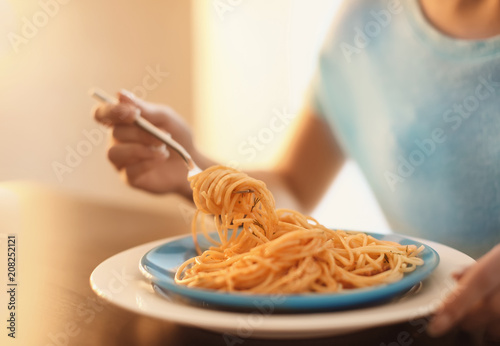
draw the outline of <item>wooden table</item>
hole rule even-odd
[[[113,205],[79,197],[32,183],[1,183],[0,188],[0,232],[2,236],[0,250],[0,285],[0,316],[3,327],[9,317],[7,307],[6,234],[17,234],[16,255],[17,290],[16,297],[16,339],[7,337],[8,329],[1,327],[0,344],[31,346],[102,345],[149,345],[225,345],[222,335],[132,313],[98,300],[89,285],[89,277],[93,269],[105,259],[119,252],[143,243],[188,232],[189,226],[179,209],[179,203],[187,203],[174,196],[166,199],[164,212],[154,212]],[[234,345],[382,345],[480,345],[471,336],[456,330],[439,339],[432,339],[420,330],[421,325],[411,326],[408,322],[330,338],[306,340],[269,340],[247,339]]]

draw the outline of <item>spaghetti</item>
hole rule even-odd
[[[197,207],[192,226],[193,237],[199,255],[186,261],[177,270],[175,281],[182,285],[231,292],[243,292],[263,294],[281,293],[285,294],[315,292],[336,292],[345,289],[371,286],[393,282],[401,279],[405,273],[415,270],[416,266],[423,264],[423,260],[417,256],[424,248],[413,245],[404,246],[394,242],[378,240],[364,233],[328,229],[312,218],[292,210],[275,208],[274,198],[264,183],[234,169],[215,165],[190,178],[194,201]],[[206,215],[214,215],[215,226],[220,240],[211,238],[203,221],[198,220]],[[198,227],[213,245],[202,253],[196,238]]]

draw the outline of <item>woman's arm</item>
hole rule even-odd
[[[266,182],[275,197],[279,207],[287,207],[308,213],[316,206],[344,163],[345,159],[341,149],[328,124],[310,108],[305,108],[300,116],[299,123],[290,141],[285,147],[282,159],[269,171],[249,171],[250,175]]]
[[[145,102],[123,91],[119,96],[120,101],[119,105],[102,105],[96,108],[94,115],[96,120],[113,128],[113,137],[108,153],[109,160],[123,176],[129,185],[154,193],[164,193],[175,192],[192,199],[192,192],[186,179],[187,173],[183,160],[174,153],[167,160],[163,153],[154,149],[160,142],[134,125],[134,109],[139,108],[143,117],[167,132],[189,151],[202,170],[217,163],[200,153],[194,145],[190,128],[170,107]],[[310,211],[320,199],[344,162],[344,157],[327,123],[307,107],[301,114],[299,123],[282,157],[273,168],[263,171],[248,171],[249,175],[264,181],[275,196],[278,206],[295,208],[305,212]]]

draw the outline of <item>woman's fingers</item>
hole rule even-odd
[[[457,281],[459,281],[465,274],[469,268],[468,266],[467,268],[465,268],[452,274],[452,277]]]
[[[162,142],[151,135],[142,129],[135,125],[121,125],[115,125],[113,129],[112,135],[115,140],[124,143],[139,143],[148,146],[159,146]]]
[[[145,131],[134,123],[139,114],[154,125],[170,134],[194,156],[195,152],[189,126],[174,110],[167,106],[150,103],[139,98],[123,89],[118,95],[118,104],[100,104],[94,110],[94,116],[97,121],[113,128],[111,147],[108,151],[108,157],[112,164],[121,172],[125,179],[131,186],[155,193],[179,192],[186,196],[190,196],[191,192],[187,178],[187,169],[185,163],[177,154],[171,160],[165,161],[169,156],[169,152],[165,145],[159,140]]]
[[[500,335],[500,291],[496,291],[486,299],[476,306],[473,309],[461,322],[461,327],[465,330],[471,332],[475,332],[479,330],[485,330],[496,340]]]
[[[469,332],[474,332],[483,329],[488,323],[491,319],[491,314],[483,300],[473,308],[471,310],[461,322],[460,324],[463,329]]]
[[[500,342],[500,318],[498,318],[493,322],[491,322],[488,326],[486,330],[486,338],[494,342]]]
[[[174,166],[182,163],[177,161],[176,163],[172,162],[170,167],[168,168],[164,166],[160,169],[158,160],[145,160],[126,166],[123,171],[127,181],[131,186],[149,191],[154,193],[175,192],[181,180],[187,185],[186,175],[178,176],[180,175],[170,175],[167,173],[179,168]]]
[[[94,118],[99,122],[105,125],[110,126],[117,124],[131,124],[134,122],[136,111],[136,106],[129,104],[122,103],[118,104],[100,104],[95,108],[94,113]]]
[[[145,161],[153,161],[157,163],[159,160],[166,159],[167,156],[164,151],[155,149],[155,148],[136,143],[115,143],[108,151],[108,158],[118,170],[120,170],[126,167]]]
[[[494,315],[500,320],[500,290],[497,290],[488,300],[487,305],[489,309],[492,313]],[[497,275],[499,274],[494,274]]]
[[[138,98],[128,91],[123,90],[118,94],[119,104],[112,104],[102,103],[97,106],[94,111],[94,117],[99,122],[109,126],[121,124],[132,124],[137,116],[138,110],[140,115],[153,123],[153,124],[163,126],[166,121],[166,116],[165,112],[161,112],[157,106]]]
[[[500,247],[497,246],[484,256],[474,265],[467,270],[458,282],[457,288],[446,298],[441,309],[436,315],[429,326],[428,331],[431,335],[438,336],[444,334],[452,327],[457,324],[479,304],[486,299],[492,294],[500,289],[500,276],[496,275],[499,261],[500,263]]]
[[[129,105],[135,107],[140,110],[141,116],[160,128],[168,128],[169,119],[168,118],[174,111],[165,106],[161,107],[157,105],[149,103],[139,98],[132,93],[123,89],[119,92],[118,97],[120,104]],[[168,108],[169,112],[165,112]]]

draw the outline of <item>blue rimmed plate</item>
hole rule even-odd
[[[437,252],[426,244],[425,249],[419,256],[424,260],[424,265],[418,267],[412,272],[406,274],[403,279],[394,283],[376,286],[368,288],[351,289],[336,293],[319,293],[284,295],[262,295],[239,293],[227,293],[204,289],[190,288],[176,284],[174,278],[177,268],[186,260],[197,255],[191,235],[173,239],[147,252],[140,261],[140,270],[147,279],[163,290],[197,305],[220,307],[231,309],[251,309],[272,307],[274,311],[288,312],[337,310],[355,308],[372,304],[381,304],[406,292],[429,276],[439,263],[439,256]],[[415,245],[419,247],[423,243],[395,234],[382,234],[365,232],[377,239],[397,242],[403,245]],[[202,249],[207,249],[211,244],[200,234],[198,240]]]

